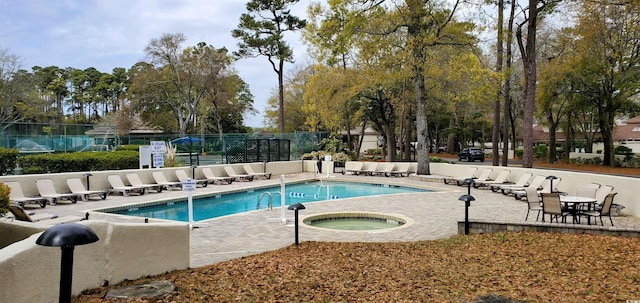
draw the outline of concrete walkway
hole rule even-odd
[[[415,177],[382,177],[341,175],[335,174],[330,179],[352,181],[375,182],[434,189],[434,192],[413,193],[345,199],[316,203],[305,203],[306,209],[300,211],[299,241],[391,242],[441,239],[457,234],[457,221],[464,221],[464,203],[457,199],[467,192],[467,188],[435,182],[431,182]],[[281,223],[278,202],[274,202],[274,210],[259,210],[202,221],[209,226],[192,229],[191,235],[191,267],[197,267],[284,247],[294,243],[293,211],[286,210],[287,224]],[[409,223],[399,228],[379,231],[337,231],[321,229],[301,224],[304,218],[315,214],[338,211],[343,212],[376,212],[397,215],[408,219]],[[126,197],[111,195],[105,200],[80,201],[76,204],[64,203],[42,209],[36,206],[29,207],[36,212],[83,215],[89,211],[91,219],[96,219],[120,222],[144,222],[144,218],[109,214],[93,211],[101,208],[186,197],[186,192],[175,190]],[[527,204],[523,201],[516,201],[513,197],[494,192],[471,188],[471,194],[476,198],[469,210],[469,219],[502,222],[525,222]],[[235,182],[230,185],[213,185],[197,189],[196,195],[279,185],[280,181],[278,175],[270,180],[257,180],[250,182]],[[613,217],[615,229],[640,230],[640,219],[633,217]],[[314,174],[304,173],[286,176],[286,181],[296,181],[315,178]],[[534,222],[536,213],[532,213],[528,220]],[[150,219],[151,223],[160,220]]]

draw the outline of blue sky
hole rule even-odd
[[[29,70],[34,66],[45,66],[72,67],[80,69],[94,67],[100,71],[109,73],[116,67],[130,68],[134,64],[144,59],[144,48],[151,39],[158,38],[165,33],[183,33],[188,39],[184,46],[192,46],[202,41],[214,46],[236,50],[238,40],[231,37],[231,30],[237,27],[240,15],[246,11],[245,5],[248,0],[0,0],[0,48],[7,49],[9,53],[20,57],[23,68]],[[253,59],[242,59],[234,64],[243,79],[248,83],[255,98],[255,108],[261,112],[254,116],[247,116],[245,121],[248,126],[259,127],[263,125],[263,113],[270,93],[277,85],[277,76],[264,56]],[[289,34],[286,39],[295,52],[295,64],[304,64],[307,59],[306,51],[299,34]],[[291,9],[293,14],[305,18],[309,0],[302,0]],[[294,69],[294,64],[288,63],[284,69],[289,70]]]

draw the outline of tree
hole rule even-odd
[[[523,146],[524,150],[523,157],[522,166],[530,169],[533,165],[533,127],[535,108],[535,104],[537,77],[537,52],[536,50],[538,22],[547,14],[553,11],[559,0],[546,1],[536,0],[528,0],[528,15],[523,22],[518,25],[516,32],[517,41],[523,61],[525,79],[524,96],[523,127],[522,125],[523,137]],[[522,28],[526,25],[526,42],[523,38]]]
[[[156,125],[169,129],[173,125],[177,125],[177,131],[182,137],[189,131],[194,132],[199,129],[197,123],[205,123],[206,112],[207,106],[201,105],[205,99],[209,103],[221,103],[233,99],[238,91],[227,91],[228,88],[239,89],[243,86],[225,86],[222,82],[225,78],[234,76],[235,72],[230,69],[232,59],[225,48],[218,49],[203,42],[194,47],[182,48],[182,44],[187,40],[183,34],[165,34],[159,39],[152,39],[145,49],[152,63],[139,63],[130,70],[132,84],[128,92],[135,110],[140,112]],[[173,113],[172,117],[166,114]]]
[[[278,78],[279,114],[279,127],[280,133],[284,133],[285,126],[284,103],[284,62],[293,62],[293,53],[291,47],[284,41],[284,35],[286,32],[299,30],[305,27],[306,21],[290,14],[289,6],[298,2],[300,0],[252,0],[247,3],[246,8],[248,12],[241,15],[238,27],[232,31],[232,36],[241,40],[238,44],[239,50],[233,54],[241,58],[249,58],[259,56],[266,56]]]
[[[580,97],[585,104],[590,104],[596,113],[598,126],[602,137],[604,148],[604,159],[603,164],[611,166],[615,165],[613,145],[613,133],[616,117],[635,111],[638,105],[632,101],[640,92],[640,5],[636,2],[630,2],[623,5],[584,2],[581,11],[575,31],[575,50],[571,68],[572,74],[576,82],[574,93]]]
[[[7,49],[0,49],[0,123],[4,124],[3,129],[11,125],[12,123],[20,121],[24,118],[15,106],[16,101],[22,97],[21,94],[20,88],[15,80],[15,76],[19,69],[20,68],[19,57],[10,53]]]

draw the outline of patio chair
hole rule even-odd
[[[163,172],[159,171],[152,172],[152,176],[158,186],[159,185],[164,186],[165,189],[170,190],[183,187],[182,186],[182,182],[180,181],[168,181],[165,176]]]
[[[589,184],[578,186],[576,189],[575,196],[595,198],[596,196],[597,191],[600,187],[601,185],[597,183],[587,183]]]
[[[551,190],[551,185],[552,181],[548,179],[545,179],[542,183],[542,187],[538,190],[538,194],[543,193],[558,193],[557,186],[561,181],[561,178],[556,178],[558,179],[553,180],[553,190]],[[514,196],[516,200],[519,200],[526,195],[526,193],[523,189],[522,191],[516,191],[514,192]]]
[[[72,193],[80,197],[83,201],[87,201],[92,196],[96,196],[103,200],[107,198],[108,191],[104,190],[87,190],[82,182],[79,178],[71,178],[66,180],[67,185]]]
[[[442,181],[446,184],[454,183],[454,182],[458,183],[459,180],[463,180],[476,177],[475,175],[477,171],[477,167],[468,167],[465,173],[460,177],[444,177]]]
[[[367,175],[371,175],[375,174],[379,165],[379,163],[377,162],[368,162],[364,163],[362,170],[361,168],[361,173],[363,173]]]
[[[350,161],[345,163],[345,168],[342,172],[343,176],[346,172],[352,173],[354,175],[359,175],[362,171],[362,167],[363,169],[364,162],[360,162]]]
[[[234,179],[233,177],[223,176],[216,176],[212,169],[208,167],[203,167],[201,171],[204,175],[206,179],[209,183],[215,183],[220,184],[224,181],[227,185],[232,183]]]
[[[26,197],[23,192],[20,182],[11,181],[2,182],[10,187],[10,194],[9,201],[17,204],[23,208],[27,203],[31,203],[38,204],[41,208],[45,208],[46,206],[47,199],[40,197]]]
[[[56,205],[60,201],[64,200],[65,201],[69,201],[72,203],[77,203],[78,195],[71,193],[58,193],[55,188],[54,182],[50,179],[41,179],[36,181],[36,186],[41,197],[46,198],[50,205]]]
[[[610,220],[611,226],[614,226],[611,215],[611,206],[612,208],[614,198],[617,193],[613,192],[606,195],[604,201],[602,208],[600,210],[590,211],[583,211],[578,214],[581,216],[585,216],[588,220],[588,224],[590,225],[592,217],[596,217],[600,218],[601,225],[604,226],[602,218],[604,216],[608,216]]]
[[[194,179],[196,183],[196,186],[199,185],[206,188],[209,182],[207,179],[198,179],[190,178],[184,170],[179,169],[175,171],[176,176],[181,183],[185,180],[190,179]]]
[[[56,215],[45,213],[36,214],[32,212],[27,212],[23,207],[13,204],[9,206],[10,213],[12,213],[16,220],[20,221],[29,222],[36,222],[48,225],[52,225],[64,223],[80,221],[85,218],[71,215],[63,217]]]
[[[596,198],[595,210],[600,210],[604,204],[605,199],[607,195],[613,192],[614,188],[613,186],[609,185],[602,185],[596,192],[595,198]]]
[[[137,173],[130,173],[126,175],[127,179],[132,186],[140,187],[144,187],[146,191],[153,190],[157,192],[157,193],[161,193],[163,191],[164,187],[164,186],[156,184],[146,183],[143,182]]]
[[[395,164],[393,163],[377,163],[376,167],[377,168],[369,173],[369,174],[373,176],[374,175],[384,176],[388,177],[391,175],[389,175],[393,170],[395,168]]]
[[[138,186],[128,185],[130,186],[125,185],[119,175],[109,175],[108,180],[111,186],[110,192],[118,192],[125,196],[129,196],[130,193],[137,193],[140,195],[144,195],[146,191],[147,186]]]
[[[493,169],[489,168],[484,168],[477,177],[474,177],[474,183],[477,182],[481,182],[490,181],[490,176],[493,171]],[[460,179],[462,178],[458,178],[457,180],[456,178],[456,184],[460,186],[464,185],[465,183],[463,182],[467,179],[466,178]]]
[[[506,194],[510,193],[513,188],[519,189],[523,189],[527,186],[529,185],[529,180],[531,179],[532,175],[531,173],[523,173],[514,184],[494,184],[490,185],[491,190],[494,192],[500,191],[504,194],[507,195]]]
[[[266,172],[259,173],[254,171],[251,165],[246,164],[242,166],[244,167],[243,168],[248,175],[255,177],[262,177],[266,179],[271,179],[272,173]]]
[[[398,176],[403,177],[407,176],[411,173],[410,166],[411,164],[407,162],[403,162],[399,163],[396,163],[393,169],[389,172],[389,176]]]
[[[528,216],[531,211],[537,211],[536,221],[538,221],[540,214],[543,210],[542,204],[541,203],[539,195],[538,197],[537,189],[533,188],[524,188],[527,193],[527,202],[528,206],[527,213],[525,220],[526,221],[528,220]]]
[[[508,195],[512,193],[516,198],[518,200],[527,194],[524,191],[525,188],[530,187],[538,189],[540,189],[542,185],[545,181],[545,176],[538,175],[533,178],[533,179],[529,184],[528,186],[519,187],[515,187],[501,188],[504,195]]]
[[[503,184],[506,182],[510,172],[509,170],[502,170],[496,177],[495,179],[491,180],[480,181],[476,181],[473,186],[476,188],[488,187],[492,184]]]
[[[540,194],[542,198],[542,205],[543,211],[542,209],[543,215],[542,220],[544,223],[544,215],[549,214],[550,216],[550,222],[553,223],[553,218],[555,218],[558,224],[558,217],[562,217],[562,223],[566,223],[566,216],[570,214],[569,212],[564,210],[561,203],[559,193],[554,193],[542,192]]]
[[[233,178],[234,180],[239,181],[253,181],[253,176],[252,176],[248,174],[240,174],[236,173],[233,167],[228,165],[226,165],[223,167],[228,176]]]

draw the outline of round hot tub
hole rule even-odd
[[[347,231],[370,231],[391,229],[403,227],[407,227],[413,223],[411,219],[397,215],[393,215],[381,213],[365,212],[337,212],[335,213],[326,213],[309,216],[303,219],[303,224],[317,228]]]

